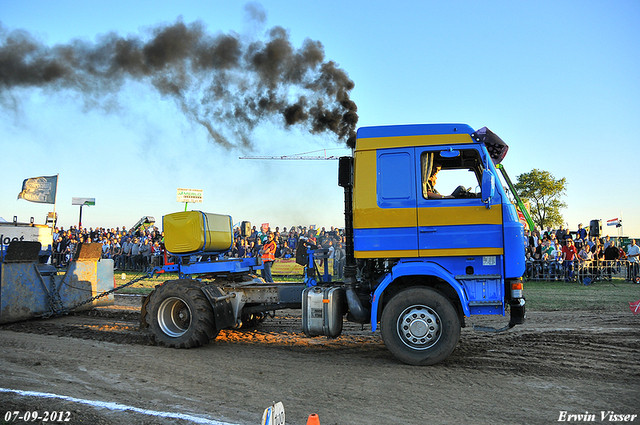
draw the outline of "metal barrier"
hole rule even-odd
[[[613,279],[619,279],[638,282],[640,280],[640,276],[638,263],[632,263],[627,260],[593,260],[585,261],[575,260],[571,261],[551,260],[532,260],[528,259],[526,263],[526,270],[523,277],[527,281],[553,281],[578,282],[587,285],[599,281],[609,281]]]
[[[63,253],[54,251],[51,255],[51,264],[58,268],[66,267],[68,263],[70,258],[72,258],[72,254]]]

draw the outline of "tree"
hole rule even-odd
[[[564,224],[564,219],[559,209],[566,208],[566,203],[561,200],[561,196],[565,195],[567,183],[564,177],[560,179],[556,180],[550,172],[534,169],[530,172],[521,174],[517,176],[517,183],[514,185],[523,202],[529,202],[531,219],[541,230],[549,226],[554,228]]]

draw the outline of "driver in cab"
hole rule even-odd
[[[451,195],[441,195],[435,188],[437,180],[437,175],[439,171],[440,171],[442,167],[439,163],[434,163],[432,169],[431,173],[427,181],[427,199],[452,199],[455,197]]]

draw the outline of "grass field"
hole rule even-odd
[[[554,281],[525,282],[524,289],[528,309],[542,311],[565,310],[590,310],[617,311],[629,309],[629,302],[640,300],[640,285],[614,279],[613,282],[597,282],[587,286],[574,282],[569,283]]]
[[[157,274],[150,278],[144,279],[137,282],[132,285],[117,291],[116,293],[125,294],[132,294],[145,295],[151,292],[156,285],[168,280],[178,279],[178,273],[165,273],[163,274]],[[143,273],[137,272],[126,272],[114,271],[115,279],[115,284],[118,286],[126,284],[135,279],[143,275]]]
[[[629,302],[640,300],[640,285],[614,279],[613,282],[597,282],[588,286],[574,282],[568,283],[556,281],[533,281],[525,282],[524,289],[528,310],[546,311],[563,310],[591,310],[614,311],[625,310],[629,308]],[[138,294],[145,295],[151,292],[155,286],[167,280],[177,279],[178,275],[174,273],[153,276],[154,278],[142,280],[117,292],[125,294]],[[116,273],[116,285],[122,285],[140,276],[140,274],[130,273]],[[280,281],[299,282],[302,277],[291,277]]]
[[[145,295],[151,292],[155,286],[165,281],[177,279],[179,278],[178,273],[165,273],[161,274],[158,274],[151,278],[146,278],[116,292],[122,294],[134,294]],[[125,284],[143,275],[141,272],[123,272],[117,271],[114,273],[116,282],[114,283],[118,286]],[[291,277],[279,278],[273,277],[278,282],[302,282],[302,276],[293,276]]]

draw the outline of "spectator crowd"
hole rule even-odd
[[[73,258],[79,243],[102,243],[102,258],[114,259],[115,270],[132,271],[147,271],[153,267],[165,265],[164,234],[155,226],[137,229],[115,228],[85,228],[73,226],[68,229],[55,227],[53,238],[53,250],[52,263],[58,267],[64,267]],[[340,278],[345,257],[343,232],[332,226],[329,231],[323,228],[295,226],[289,229],[276,227],[274,231],[268,227],[258,229],[254,227],[243,236],[239,227],[234,227],[232,248],[226,255],[232,258],[260,257],[262,248],[269,234],[273,234],[276,247],[275,258],[295,258],[296,250],[303,243],[328,250],[329,258],[333,258],[336,275]]]
[[[569,231],[562,226],[555,230],[548,228],[542,233],[538,230],[531,232],[525,229],[526,274],[524,278],[531,279],[545,280],[584,281],[607,280],[611,281],[614,274],[633,282],[638,282],[640,249],[633,238],[625,247],[622,238],[612,238],[608,235],[604,237],[589,235],[586,229],[579,223],[577,231]]]
[[[164,253],[162,233],[155,227],[147,229],[128,230],[124,227],[107,229],[103,228],[85,228],[73,226],[66,230],[62,227],[54,229],[53,238],[53,249],[52,262],[57,267],[64,267],[73,258],[80,243],[102,243],[102,258],[114,259],[114,267],[118,270],[146,271],[152,266],[161,264]]]

